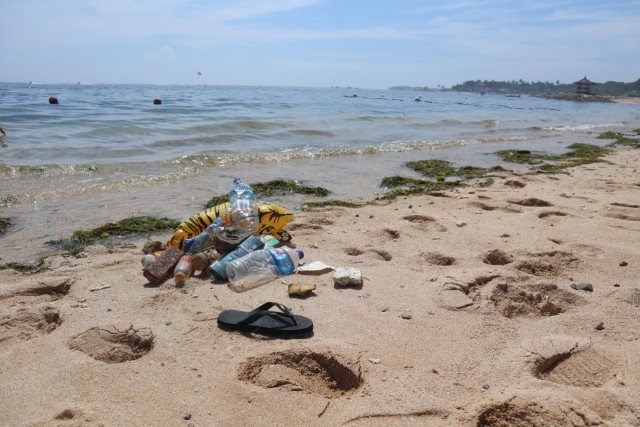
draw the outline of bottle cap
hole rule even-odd
[[[299,259],[303,259],[304,258],[304,254],[302,250],[298,250],[297,253],[298,251],[298,255]]]

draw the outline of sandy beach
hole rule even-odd
[[[236,293],[204,276],[191,277],[183,288],[176,288],[172,280],[154,287],[144,278],[140,262],[145,239],[113,251],[101,246],[88,247],[86,258],[50,257],[50,269],[30,276],[11,270],[0,271],[0,426],[385,426],[394,425],[465,426],[640,426],[640,184],[640,150],[617,150],[600,163],[569,169],[567,174],[548,175],[496,173],[492,187],[467,187],[430,196],[400,198],[388,204],[358,208],[328,207],[297,214],[286,228],[293,236],[292,244],[305,252],[304,262],[321,261],[330,266],[359,268],[365,278],[362,287],[335,286],[332,274],[287,276],[245,293]],[[249,311],[267,301],[277,301],[315,322],[313,335],[291,340],[220,330],[215,319],[225,309]],[[287,283],[315,283],[316,291],[306,298],[289,298]],[[168,241],[172,233],[153,238]]]

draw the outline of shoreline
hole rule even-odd
[[[144,238],[111,250],[100,246],[88,247],[86,258],[51,257],[52,269],[28,276],[11,270],[0,271],[0,372],[0,390],[9,391],[0,398],[0,425],[156,425],[192,422],[196,425],[254,425],[263,424],[375,426],[417,424],[440,426],[513,425],[636,425],[640,420],[640,334],[636,329],[640,310],[640,248],[640,178],[640,149],[617,149],[602,161],[570,169],[568,174],[546,175],[501,172],[493,174],[494,184],[486,188],[470,186],[427,196],[401,197],[387,204],[361,208],[327,207],[298,213],[285,228],[293,235],[292,243],[305,252],[305,261],[361,269],[365,280],[360,288],[334,286],[331,274],[288,276],[240,295],[204,276],[192,277],[181,290],[168,281],[157,287],[149,286],[139,266]],[[287,341],[225,331],[216,327],[217,314],[226,309],[250,310],[267,301],[281,302],[314,321],[314,335]],[[288,298],[285,284],[298,282],[316,284],[316,292],[308,298]],[[107,345],[104,334],[79,346],[78,342],[96,330],[111,331],[116,340]],[[114,364],[94,359],[100,355],[113,363],[119,354],[133,353],[139,358]],[[590,283],[592,293],[570,287]],[[147,343],[134,349],[130,343]],[[165,242],[172,232],[157,239]]]

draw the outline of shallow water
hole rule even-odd
[[[67,237],[76,229],[89,229],[133,215],[150,215],[184,219],[201,210],[203,204],[213,196],[226,193],[235,175],[253,183],[280,178],[295,179],[305,185],[325,187],[332,191],[331,199],[369,200],[385,191],[378,185],[383,177],[398,174],[415,176],[403,163],[431,157],[450,161],[457,165],[493,166],[501,162],[492,152],[507,148],[522,148],[562,153],[571,142],[588,142],[602,145],[608,142],[594,139],[601,131],[637,128],[640,121],[640,107],[633,105],[565,102],[528,97],[510,98],[505,96],[438,92],[376,91],[359,89],[193,86],[0,84],[0,124],[7,133],[0,151],[0,216],[13,218],[15,224],[0,240],[0,262],[32,260],[51,251],[43,242]],[[301,196],[283,196],[272,200],[295,212],[303,201]],[[59,105],[48,105],[48,96],[57,96]],[[162,98],[162,105],[153,105],[153,98]]]

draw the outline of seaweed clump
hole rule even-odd
[[[531,165],[534,172],[551,174],[563,172],[566,168],[588,164],[602,161],[602,157],[611,151],[610,149],[591,144],[579,143],[575,143],[568,146],[569,151],[560,155],[552,155],[540,152],[534,152],[527,150],[502,150],[495,153],[504,161],[508,162]]]
[[[108,239],[115,236],[124,236],[173,230],[179,225],[179,221],[166,218],[158,218],[147,216],[141,216],[128,218],[115,223],[108,223],[91,230],[75,230],[71,238],[46,242],[49,244],[57,246],[73,255],[77,254],[83,250],[85,246],[94,244],[100,241]]]
[[[506,149],[508,150],[501,150],[494,153],[505,162],[530,165],[535,165],[543,163],[546,161],[554,161],[559,159],[559,157],[550,155],[545,153],[526,150]]]
[[[614,146],[625,146],[629,147],[640,148],[640,138],[636,138],[630,137],[620,132],[608,131],[600,134],[597,138],[600,139],[613,139],[616,140],[608,145]],[[632,130],[636,135],[640,135],[640,128]]]
[[[276,179],[271,181],[255,183],[251,184],[252,189],[257,197],[265,198],[279,195],[300,194],[321,197],[325,197],[329,195],[330,191],[322,187],[313,187],[301,185],[295,180]],[[212,197],[204,206],[205,210],[230,201],[227,194]]]
[[[12,262],[0,264],[0,271],[10,269],[23,273],[37,273],[45,270],[48,268],[43,258],[36,263],[24,263]]]
[[[433,159],[408,162],[405,165],[431,180],[425,180],[398,176],[386,177],[382,179],[381,186],[389,189],[382,199],[390,200],[401,196],[425,194],[430,194],[435,191],[449,190],[458,187],[466,186],[469,180],[483,178],[493,172],[507,171],[500,166],[488,168],[469,166],[463,166],[459,168],[455,168],[448,161]],[[479,184],[486,187],[492,185],[493,180],[489,178]]]
[[[315,208],[319,208],[329,206],[335,206],[351,208],[359,208],[368,204],[366,203],[357,203],[348,201],[336,200],[326,200],[324,201],[319,201],[307,202],[303,203],[302,210],[307,211]]]

